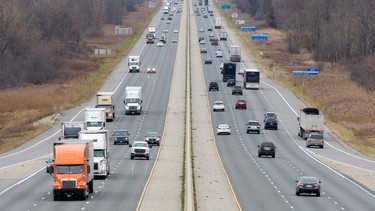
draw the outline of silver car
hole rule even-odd
[[[318,133],[316,132],[312,132],[314,133],[310,133],[306,141],[306,147],[317,146],[320,148],[323,148],[324,146],[324,139],[323,134]]]

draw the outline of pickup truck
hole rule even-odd
[[[259,122],[257,121],[249,121],[246,125],[247,133],[253,132],[254,131],[258,133],[256,134],[260,134],[260,130],[261,126]]]

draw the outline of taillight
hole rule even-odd
[[[298,187],[304,187],[304,184],[300,183],[299,182]]]
[[[318,184],[314,184],[314,187],[320,187],[320,185]]]

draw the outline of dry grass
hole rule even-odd
[[[354,149],[370,156],[375,157],[375,109],[375,93],[367,91],[351,80],[350,74],[344,67],[337,64],[333,67],[328,63],[314,61],[312,53],[302,48],[299,54],[288,54],[287,49],[286,35],[284,32],[268,28],[257,28],[256,34],[269,33],[269,41],[251,42],[249,39],[250,34],[236,33],[241,37],[243,44],[266,75],[291,90],[303,101],[308,105],[317,107],[323,111],[327,120],[326,122],[333,131],[350,146]],[[319,67],[320,72],[318,76],[305,77],[305,88],[303,89],[301,85],[302,76],[292,76],[291,70],[304,70],[308,67]],[[254,23],[258,26],[264,25],[264,22],[256,21],[249,17],[239,14],[240,17],[245,19],[246,23]],[[233,28],[239,28],[234,23],[228,24]],[[225,11],[226,17],[230,17],[230,12]],[[271,72],[274,66],[276,69],[276,73]],[[263,56],[259,57],[259,52],[263,52]],[[235,9],[235,4],[231,6]]]
[[[0,99],[2,103],[0,107],[0,153],[21,145],[27,141],[48,129],[51,125],[43,124],[33,125],[36,121],[53,114],[61,112],[69,108],[76,106],[90,98],[131,48],[133,44],[139,37],[159,8],[152,10],[147,7],[148,1],[139,8],[138,12],[128,14],[124,19],[125,25],[133,28],[133,36],[114,36],[114,26],[104,26],[104,37],[85,39],[84,44],[90,49],[100,48],[111,49],[113,53],[112,57],[108,58],[89,57],[85,59],[67,61],[66,69],[75,77],[70,80],[58,80],[45,85],[24,87],[24,88],[0,91]]]

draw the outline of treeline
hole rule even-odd
[[[375,86],[373,82],[375,79],[375,62],[373,55],[375,51],[375,0],[270,0],[234,0],[237,4],[241,11],[251,14],[254,18],[266,20],[268,26],[286,31],[288,34],[287,40],[288,44],[288,49],[290,53],[299,53],[301,49],[306,49],[314,53],[316,59],[320,61],[326,61],[335,64],[345,62],[352,72],[352,78],[362,85],[374,90]]]
[[[112,24],[121,25],[123,15],[129,12],[135,11],[138,4],[144,3],[144,0],[34,0],[30,1],[18,0],[0,0],[0,89],[18,87],[27,84],[42,84],[53,79],[64,77],[65,72],[61,70],[64,65],[64,61],[81,56],[85,56],[85,50],[81,42],[84,37],[91,36],[102,36],[101,28],[103,24]]]

